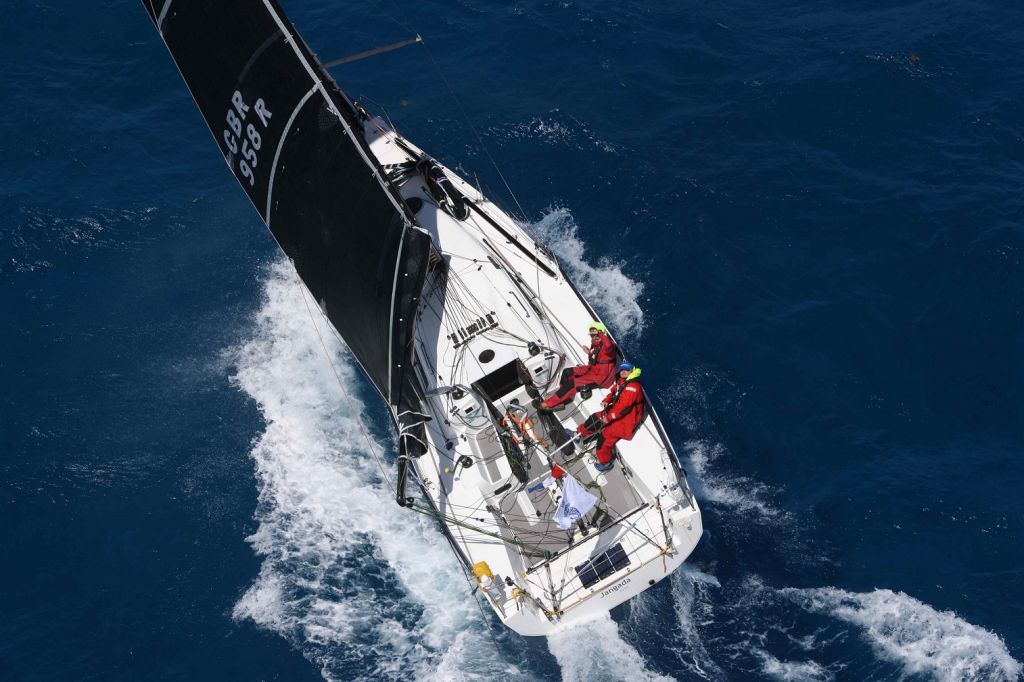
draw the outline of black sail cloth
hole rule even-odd
[[[421,406],[412,366],[415,311],[423,284],[431,247],[430,236],[419,227],[395,189],[388,182],[363,138],[362,116],[323,69],[273,0],[143,0],[230,168],[305,283],[368,376],[392,408],[404,445],[416,445],[408,425],[418,422]]]

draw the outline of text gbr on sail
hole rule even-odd
[[[223,132],[224,141],[230,151],[229,164],[234,156],[241,151],[238,161],[239,173],[253,186],[255,182],[255,169],[258,165],[257,152],[262,148],[262,135],[253,122],[245,123],[251,108],[265,130],[272,115],[262,98],[258,98],[252,106],[246,104],[240,91],[236,90],[233,94],[225,118],[227,126]]]

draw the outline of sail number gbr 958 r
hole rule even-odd
[[[248,182],[250,186],[255,185],[255,170],[258,165],[258,153],[262,146],[262,131],[265,131],[272,114],[267,108],[263,99],[259,97],[253,105],[246,104],[240,92],[236,90],[231,97],[231,105],[227,110],[225,118],[226,126],[223,132],[223,138],[230,154],[229,159],[237,158],[238,171]],[[262,125],[261,129],[255,125],[257,121]],[[249,119],[250,111],[255,115]]]

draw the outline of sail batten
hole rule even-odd
[[[163,4],[143,0],[233,174],[310,291],[374,385],[391,406],[392,416],[420,405],[404,403],[405,373],[411,369],[413,322],[431,248],[430,236],[419,228],[404,201],[386,177],[362,136],[363,116],[329,76],[273,0],[167,0]]]
[[[266,197],[266,207],[264,215],[264,220],[268,228],[272,230],[271,225],[271,209],[272,205],[274,176],[276,172],[282,148],[296,116],[313,94],[317,92],[318,88],[315,84],[299,102],[293,110],[285,126],[275,152],[271,165],[270,177],[268,181],[268,187]]]

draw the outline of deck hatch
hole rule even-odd
[[[473,386],[489,400],[493,402],[500,400],[505,395],[521,386],[520,373],[518,368],[519,360],[514,360],[476,381]]]
[[[584,588],[589,587],[606,577],[631,564],[628,557],[620,542],[610,548],[605,552],[577,566],[575,570]]]

